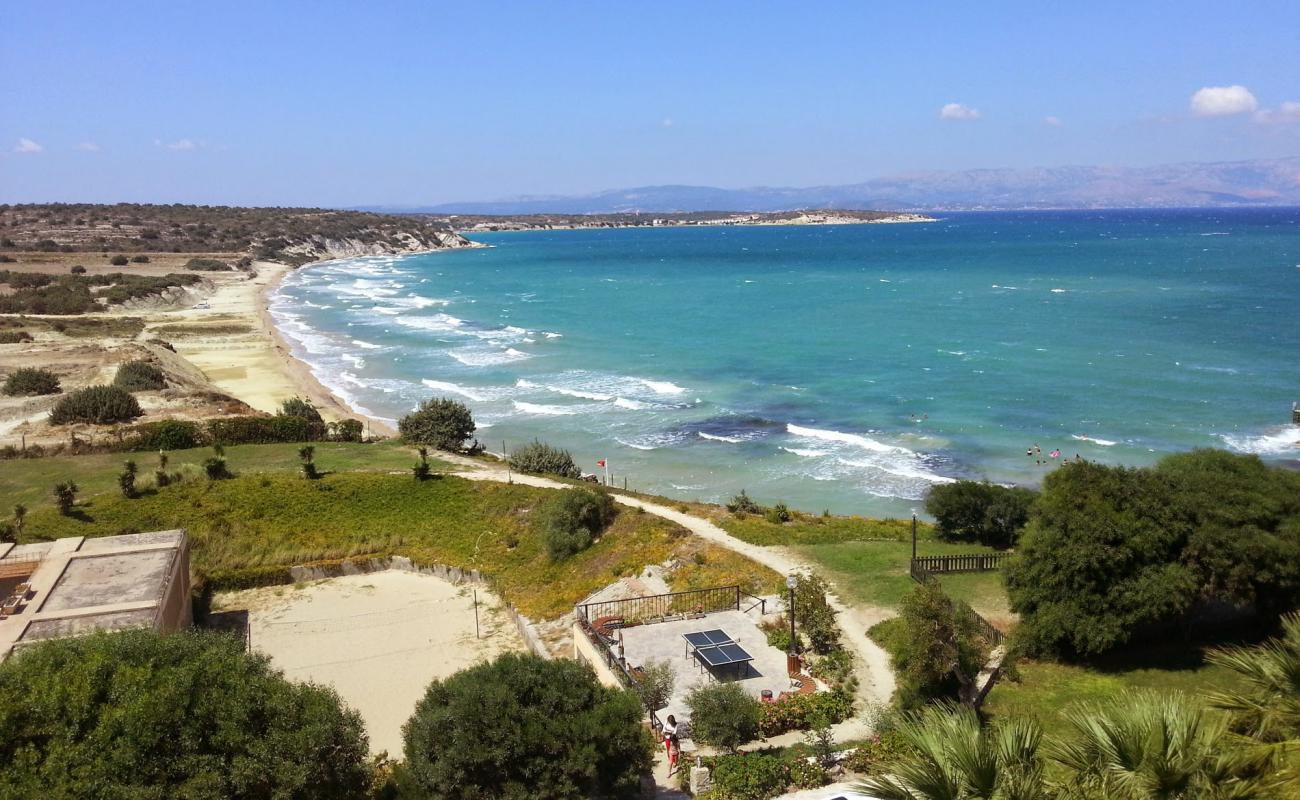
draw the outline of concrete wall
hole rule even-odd
[[[608,665],[603,656],[582,630],[579,624],[575,621],[571,631],[574,644],[573,653],[575,660],[588,665],[594,670],[601,683],[611,688],[619,689],[624,688],[622,683],[614,672]]]

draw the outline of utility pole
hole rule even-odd
[[[912,515],[912,559],[915,560],[917,556],[917,517],[914,512]]]

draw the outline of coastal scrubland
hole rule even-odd
[[[134,500],[106,493],[87,498],[68,516],[44,505],[26,515],[23,537],[26,541],[184,527],[190,532],[195,575],[215,586],[232,588],[285,581],[289,565],[371,556],[403,555],[424,563],[439,563],[487,573],[501,595],[527,615],[541,620],[557,617],[582,598],[621,576],[635,575],[647,565],[674,562],[681,567],[669,571],[669,585],[677,590],[737,583],[757,594],[776,590],[779,575],[740,556],[691,536],[685,529],[657,517],[623,509],[606,532],[588,548],[557,563],[547,556],[538,510],[554,490],[445,476],[415,481],[407,474],[401,476],[360,472],[330,474],[309,481],[287,472],[247,473],[228,480],[187,479],[162,489],[146,489]]]

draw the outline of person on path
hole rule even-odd
[[[680,754],[680,745],[677,732],[678,728],[674,715],[669,714],[662,728],[669,768],[668,775],[670,776],[676,771]]]

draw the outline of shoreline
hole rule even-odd
[[[770,227],[795,227],[888,224],[919,224],[941,222],[941,218],[929,216],[921,213],[905,212],[891,216],[875,219],[863,219],[847,217],[830,217],[816,219],[817,214],[806,214],[801,218],[772,220],[739,217],[704,221],[663,222],[659,224],[620,224],[616,223],[580,225],[529,225],[521,223],[501,223],[509,227],[481,227],[457,228],[456,233],[464,237],[484,233],[503,233],[560,230],[583,230],[681,228]]]

